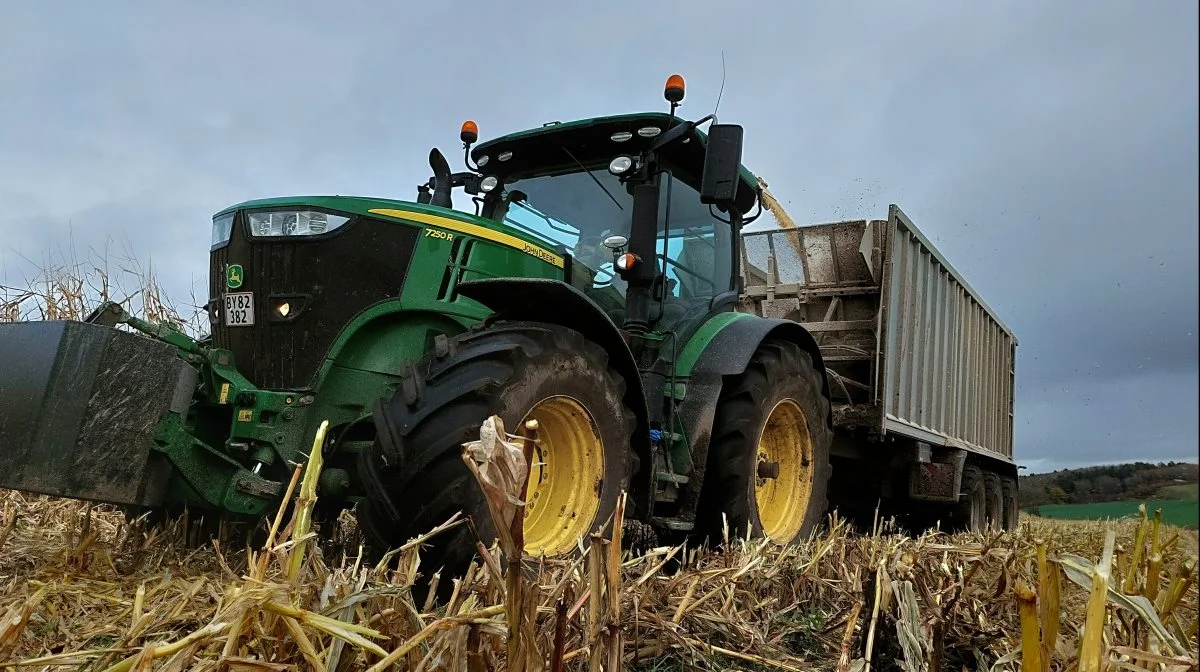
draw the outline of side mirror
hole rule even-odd
[[[744,130],[742,126],[733,124],[712,124],[709,129],[704,167],[700,193],[701,203],[708,204],[727,205],[735,200],[741,164]]]

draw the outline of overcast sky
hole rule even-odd
[[[427,152],[436,144],[460,167],[457,127],[466,117],[478,121],[484,138],[549,121],[662,108],[661,83],[674,71],[688,78],[683,113],[697,118],[711,111],[721,82],[721,50],[728,66],[720,119],[746,126],[745,160],[800,223],[886,216],[888,203],[898,203],[1019,336],[1016,457],[1033,471],[1103,462],[1197,458],[1197,3],[1073,0],[1009,2],[677,3],[390,3],[265,1],[252,3],[4,2],[0,42],[0,284],[20,283],[35,262],[72,241],[77,250],[129,244],[179,302],[204,293],[211,214],[234,201],[273,195],[341,193],[411,198],[428,175]]]

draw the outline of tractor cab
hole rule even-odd
[[[472,155],[485,174],[480,212],[485,217],[545,238],[571,255],[567,281],[591,297],[619,326],[626,321],[629,279],[636,265],[648,265],[656,272],[651,291],[650,323],[668,328],[704,316],[716,298],[735,289],[733,232],[727,218],[699,198],[705,156],[701,138],[695,131],[664,151],[652,183],[658,204],[653,223],[651,254],[643,258],[631,252],[637,166],[656,138],[680,121],[663,113],[618,116],[552,126],[491,141],[476,148]]]
[[[713,116],[692,123],[675,116],[675,106],[682,97],[683,81],[677,76],[668,81],[667,99],[672,102],[671,113],[652,112],[603,117],[565,123],[557,122],[500,137],[471,148],[479,134],[473,121],[463,125],[462,137],[469,173],[451,174],[436,149],[430,156],[435,175],[421,190],[418,201],[448,205],[450,186],[462,186],[473,195],[478,216],[544,239],[567,258],[564,280],[587,295],[619,326],[632,333],[673,332],[683,336],[712,313],[729,309],[736,301],[739,281],[737,235],[745,216],[758,200],[757,180],[740,165],[741,127],[713,123],[706,135],[698,127]]]

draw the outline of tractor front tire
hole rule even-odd
[[[555,558],[572,554],[580,541],[609,522],[622,489],[627,489],[631,473],[630,441],[636,426],[635,416],[623,401],[625,382],[608,363],[607,352],[575,331],[556,325],[525,322],[499,322],[443,343],[412,367],[394,398],[379,403],[375,411],[377,436],[371,449],[361,454],[360,465],[367,496],[356,511],[364,534],[375,551],[394,548],[441,525],[458,512],[469,517],[486,547],[498,536],[482,491],[462,459],[462,444],[479,439],[481,424],[492,415],[500,416],[508,434],[518,434],[527,418],[538,419],[538,444],[532,462],[524,530],[527,553]],[[429,538],[420,560],[426,576],[441,569],[444,587],[464,572],[476,555],[475,538],[465,525]]]
[[[726,379],[716,407],[697,517],[697,530],[712,545],[722,544],[726,523],[730,540],[747,537],[766,538],[787,546],[806,537],[820,524],[826,512],[831,467],[829,453],[832,431],[827,421],[831,406],[822,391],[822,379],[809,354],[794,343],[768,339],[759,346],[742,374]]]

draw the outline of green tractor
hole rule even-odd
[[[590,533],[604,531],[624,490],[631,524],[651,526],[659,537],[719,539],[727,520],[729,532],[791,543],[812,530],[825,514],[833,427],[826,372],[817,342],[798,322],[737,312],[741,287],[740,230],[762,212],[760,181],[741,165],[742,127],[677,117],[684,81],[673,75],[664,92],[671,112],[632,114],[545,125],[478,144],[475,123],[465,123],[461,134],[468,171],[454,173],[438,149],[429,154],[433,176],[412,201],[342,196],[259,199],[227,208],[213,217],[209,297],[211,335],[200,343],[169,326],[142,322],[109,303],[84,321],[0,324],[0,486],[144,509],[180,507],[258,518],[279,508],[295,464],[303,461],[321,422],[329,422],[318,496],[326,512],[352,508],[368,541],[379,551],[402,544],[463,512],[486,544],[496,535],[482,494],[461,458],[461,444],[478,438],[481,422],[497,414],[511,430],[534,418],[540,426],[528,489],[524,536],[528,553],[550,557],[573,554]],[[461,525],[432,540],[426,566],[461,571],[476,552],[472,531]],[[453,209],[454,190],[469,196],[474,214]]]

